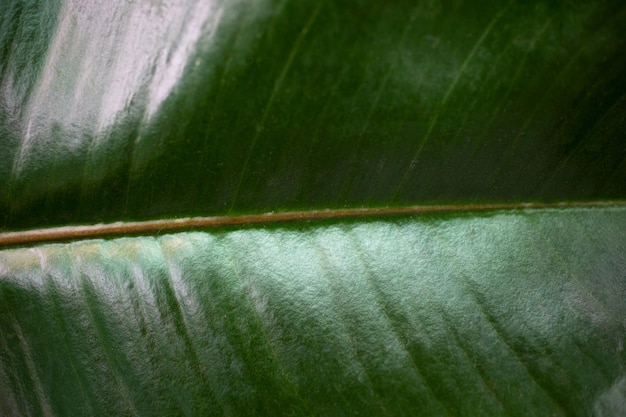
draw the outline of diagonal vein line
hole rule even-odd
[[[363,123],[363,127],[359,136],[361,139],[368,129],[369,123],[376,109],[378,108],[380,100],[393,73],[395,68],[398,66],[398,59],[394,59],[392,63],[390,63],[376,94],[369,111]],[[402,48],[406,42],[406,39],[413,26],[422,5],[418,5],[411,14],[408,24],[404,28],[402,35],[398,44],[399,45],[397,49]]]
[[[358,238],[355,236],[353,231],[347,233],[355,252],[356,257],[363,267],[363,273],[365,274],[367,281],[371,287],[376,301],[399,345],[409,360],[415,374],[425,388],[426,392],[431,396],[439,407],[447,413],[451,413],[445,401],[441,400],[433,388],[433,382],[428,378],[420,367],[419,362],[409,350],[407,346],[406,338],[402,336],[401,332],[388,310],[385,302],[383,293],[370,271],[372,269],[368,262],[363,255],[365,251]]]
[[[3,384],[13,388],[16,392],[13,404],[21,403],[17,407],[19,407],[31,416],[35,405],[30,399],[36,399],[41,415],[46,416],[52,416],[53,414],[51,406],[43,388],[42,382],[37,372],[37,366],[33,363],[33,359],[27,337],[25,338],[18,320],[11,311],[7,312],[3,311],[0,318],[9,322],[2,326],[17,338],[15,347],[7,345],[7,339],[3,333],[3,329],[0,327],[0,357],[4,363],[6,358],[14,362],[19,360],[16,356],[21,352],[21,359],[28,377],[16,376],[15,384]],[[6,305],[5,294],[0,288],[0,305]],[[25,390],[24,383],[30,386]]]
[[[480,378],[483,387],[486,393],[490,394],[502,413],[506,410],[505,402],[503,400],[497,388],[497,384],[492,381],[483,367],[477,359],[476,352],[470,347],[468,347],[467,343],[460,334],[453,321],[446,312],[446,311],[440,308],[435,309],[449,330],[456,345],[467,361],[469,367],[473,368]]]
[[[215,95],[213,103],[209,114],[207,123],[202,141],[202,149],[195,173],[195,181],[197,185],[202,177],[205,156],[208,152],[208,144],[219,108],[220,101],[224,93],[224,86],[226,82],[226,78],[229,73],[233,60],[235,54],[234,51],[239,50],[238,45],[244,26],[241,25],[235,34],[234,38],[229,45],[227,56],[225,60],[225,64],[218,77],[219,81],[214,93]],[[192,198],[192,206],[196,205],[197,193]]]
[[[17,403],[21,401],[17,393],[24,390],[20,385],[19,387],[17,381],[10,380],[10,377],[6,368],[6,363],[11,363],[12,358],[7,361],[6,360],[0,361],[0,380],[5,381],[11,381],[0,387],[0,394],[4,400],[3,409],[8,411],[12,415],[19,415],[20,405]],[[0,327],[0,357],[6,359],[10,354],[7,346],[5,342],[5,335]]]
[[[398,59],[394,59],[392,63],[390,63],[388,68],[379,87],[375,97],[366,116],[361,130],[357,139],[357,145],[362,141],[369,127],[369,125],[374,113],[379,107],[380,100],[395,69],[398,65]],[[411,14],[409,21],[404,30],[400,39],[398,49],[403,47],[406,42],[406,39],[413,26],[422,5],[418,5]],[[348,183],[348,178],[354,170],[349,168],[348,173],[345,177],[339,192],[335,201],[339,201]],[[423,72],[420,75],[420,83],[422,78]]]
[[[538,225],[536,219],[528,219],[528,222],[542,241],[545,243],[549,250],[554,255],[563,271],[572,279],[582,291],[584,291],[591,301],[602,310],[603,314],[607,317],[611,317],[612,315],[608,307],[600,300],[596,296],[586,284],[579,278],[578,274],[571,272],[572,266],[572,262],[568,262],[565,258],[563,254],[559,249],[553,237],[546,233],[540,225]],[[582,226],[576,225],[580,228]]]
[[[43,276],[47,277],[45,284],[51,301],[52,313],[51,315],[61,329],[60,335],[62,340],[63,348],[66,352],[67,358],[67,363],[72,371],[75,381],[79,383],[80,399],[85,407],[89,410],[89,414],[93,416],[94,412],[92,405],[93,400],[91,393],[87,394],[86,390],[90,391],[88,382],[84,374],[79,371],[80,366],[72,348],[71,333],[67,328],[72,326],[67,324],[62,310],[63,304],[59,295],[61,291],[56,281],[57,277],[53,272],[48,270],[45,259],[46,255],[44,251],[37,249],[33,249],[39,261],[39,266]]]
[[[67,226],[0,233],[0,247],[14,246],[38,243],[121,236],[169,233],[188,230],[214,229],[227,227],[278,224],[292,222],[302,222],[349,219],[430,214],[437,213],[455,213],[501,211],[505,210],[514,211],[543,209],[592,208],[615,208],[626,207],[626,200],[615,200],[613,201],[593,201],[538,203],[505,203],[450,205],[425,205],[367,208],[355,208],[276,212],[230,216],[193,217],[87,225]]]
[[[13,328],[16,337],[24,356],[24,360],[28,376],[31,380],[33,386],[34,396],[38,403],[39,409],[42,415],[49,417],[55,416],[48,397],[42,383],[41,379],[37,370],[37,364],[36,364],[30,349],[29,342],[23,333],[20,325],[15,318],[10,317],[10,324]]]
[[[323,274],[330,288],[330,299],[337,310],[340,320],[340,324],[344,333],[348,335],[350,347],[358,365],[363,372],[365,376],[369,390],[376,399],[376,403],[380,406],[381,410],[385,415],[390,415],[384,404],[380,395],[377,391],[370,375],[367,364],[364,361],[354,340],[354,332],[352,322],[345,312],[344,303],[337,300],[338,286],[340,285],[337,280],[331,272],[332,268],[329,267],[330,263],[323,246],[319,244],[315,244],[315,249],[320,260],[324,272]]]
[[[275,82],[270,96],[262,112],[259,124],[257,126],[256,131],[248,149],[244,163],[238,180],[234,190],[232,199],[229,210],[231,212],[236,202],[244,178],[245,178],[248,165],[252,154],[271,108],[276,97],[282,86],[283,81],[287,74],[302,43],[313,24],[317,18],[322,7],[323,1],[320,1],[312,12],[295,42],[281,71]]]
[[[541,97],[537,101],[531,114],[527,117],[525,122],[522,127],[518,130],[517,134],[502,157],[499,164],[491,176],[493,179],[492,184],[498,176],[497,175],[503,167],[505,158],[512,158],[516,149],[518,143],[522,135],[526,133],[528,129],[541,110],[545,108],[544,104],[549,98],[555,96],[553,91],[558,85],[558,83],[550,83],[547,89],[545,89]],[[559,72],[553,77],[556,81],[562,79],[564,74],[571,70],[572,66],[578,62],[585,51],[591,39],[596,36],[600,29],[593,31],[587,39],[579,44],[577,50],[571,54],[569,60],[564,64]],[[604,22],[603,27],[608,26],[610,22]]]
[[[211,401],[206,401],[206,405],[217,403],[221,409],[223,415],[229,415],[222,399],[219,395],[214,380],[202,366],[196,345],[193,340],[189,328],[187,315],[183,308],[180,301],[181,297],[177,292],[174,280],[176,275],[175,268],[172,260],[167,257],[161,241],[154,240],[154,244],[158,249],[161,260],[164,274],[166,278],[163,282],[165,289],[165,298],[169,298],[168,302],[173,302],[168,307],[173,317],[172,323],[175,330],[185,346],[187,353],[191,355],[192,366],[202,381],[206,386],[206,391]]]
[[[515,87],[518,86],[518,80],[526,68],[527,62],[532,52],[534,52],[536,43],[545,35],[545,33],[552,23],[552,18],[548,18],[544,24],[535,34],[531,41],[530,45],[519,63],[515,72],[509,84],[509,86],[501,101],[504,104],[512,93]],[[494,111],[487,124],[487,128],[491,127],[498,113]],[[520,139],[518,135],[515,139],[516,140]]]
[[[113,384],[117,389],[117,393],[123,400],[126,407],[126,413],[129,413],[136,417],[140,416],[134,401],[131,391],[133,387],[128,383],[127,370],[122,371],[115,354],[107,345],[107,333],[102,320],[97,317],[102,313],[98,311],[99,307],[96,305],[99,301],[97,296],[93,297],[98,292],[93,287],[90,276],[84,269],[81,256],[75,252],[75,248],[70,246],[65,249],[70,258],[77,260],[76,266],[71,269],[70,274],[80,277],[76,280],[80,282],[78,290],[85,306],[85,311],[92,326],[95,334],[95,340],[99,349],[100,349],[107,368],[110,372],[113,380]]]
[[[420,142],[401,180],[395,190],[392,196],[392,200],[396,199],[398,194],[404,186],[409,176],[415,165],[424,146],[428,141],[441,113],[453,91],[454,91],[460,79],[465,72],[469,64],[476,54],[478,50],[482,45],[487,37],[500,19],[509,8],[513,2],[510,2],[507,6],[500,10],[492,19],[472,48],[468,55],[461,65],[456,75],[438,106],[429,126],[423,138]]]
[[[529,58],[535,49],[535,45],[539,42],[541,38],[545,36],[547,30],[552,24],[552,19],[550,16],[543,25],[535,34],[531,41],[530,45],[520,61],[514,74],[508,83],[509,87],[499,100],[500,104],[492,113],[483,130],[483,137],[489,132],[496,121],[497,118],[502,112],[503,107],[505,106],[518,83],[519,79],[527,68],[526,66]],[[495,179],[503,166],[502,163],[505,157],[502,157],[498,166],[491,177]],[[508,153],[515,145],[511,144],[506,152]],[[521,134],[515,137],[515,141],[520,140]],[[481,152],[485,148],[485,144],[480,147]]]
[[[534,385],[539,388],[554,405],[567,414],[569,411],[558,396],[552,386],[541,379],[540,372],[533,366],[532,362],[524,357],[515,346],[510,337],[494,315],[488,311],[487,304],[480,292],[469,280],[463,279],[467,289],[468,293],[472,298],[476,305],[477,309],[491,327],[504,346],[512,356],[525,371]]]
[[[279,373],[287,391],[299,402],[303,410],[305,410],[305,414],[311,415],[310,408],[303,395],[301,395],[301,391],[285,367],[285,361],[281,360],[279,353],[276,348],[260,314],[254,306],[254,301],[251,296],[243,291],[242,296],[246,299],[257,326],[265,341],[266,347],[269,351],[273,362],[270,366],[273,366],[275,371]],[[236,277],[244,285],[253,285],[252,281],[242,268],[240,258],[235,255],[232,248],[228,248],[228,252],[229,261]]]

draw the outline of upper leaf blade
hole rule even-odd
[[[471,2],[356,1],[333,2],[288,0],[188,2],[90,2],[75,8],[71,1],[36,3],[4,2],[0,26],[2,85],[0,113],[0,209],[6,229],[77,223],[277,210],[418,204],[439,202],[542,201],[620,199],[626,195],[623,139],[626,85],[623,28],[626,23],[626,8],[622,2],[608,0],[583,4],[546,2],[485,2],[478,8]]]

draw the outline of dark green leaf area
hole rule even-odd
[[[626,309],[626,209],[620,208],[496,212],[475,216],[428,216],[381,221],[332,223],[205,233],[201,232],[44,246],[0,251],[0,413],[4,416],[33,415],[211,415],[542,416],[617,415],[626,408],[626,382],[624,346]]]
[[[72,9],[66,1],[43,7],[9,6],[0,19],[2,87],[0,101],[0,215],[5,229],[74,223],[300,209],[500,201],[549,201],[622,199],[626,196],[624,135],[626,115],[626,71],[625,46],[626,8],[622,1],[566,2],[461,2],[283,0],[215,2],[214,9],[192,0],[175,3],[166,13],[144,0],[101,9],[99,2]],[[107,27],[93,24],[95,17],[115,11]],[[187,23],[177,32],[172,28],[179,20]],[[42,26],[42,33],[34,34],[31,28]],[[162,29],[162,39],[150,37]]]

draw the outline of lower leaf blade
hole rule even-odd
[[[623,340],[626,314],[626,209],[620,207],[500,211],[469,215],[431,215],[381,220],[348,220],[279,226],[56,244],[0,251],[0,379],[0,407],[3,415],[355,415],[613,415],[626,405]]]

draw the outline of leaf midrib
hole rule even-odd
[[[432,205],[421,205],[388,207],[369,207],[334,209],[272,212],[253,214],[175,218],[140,221],[105,223],[86,225],[73,225],[17,231],[8,231],[0,234],[0,247],[21,246],[31,244],[78,240],[82,239],[144,235],[149,234],[189,230],[212,229],[223,227],[278,224],[301,221],[306,222],[315,221],[382,217],[442,213],[461,213],[472,212],[578,208],[589,208],[626,206],[626,200],[615,200],[613,201],[587,201],[542,203],[538,202]]]

